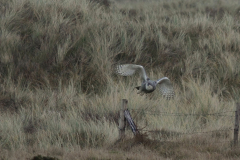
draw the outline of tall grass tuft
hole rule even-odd
[[[147,136],[147,140],[143,144],[155,154],[163,157],[176,159],[185,158],[200,158],[185,150],[193,152],[204,151],[200,155],[213,154],[212,159],[216,158],[216,153],[224,158],[231,158],[240,155],[233,151],[225,150],[224,147],[230,148],[230,143],[224,143],[220,148],[215,142],[223,140],[232,141],[232,130],[205,136],[200,134],[189,136],[185,133],[205,132],[233,128],[235,104],[239,100],[240,76],[240,55],[239,9],[237,0],[215,2],[211,0],[202,2],[185,0],[165,1],[119,1],[97,0],[63,0],[59,1],[37,0],[1,0],[0,5],[0,120],[0,150],[6,151],[0,157],[5,160],[7,154],[16,159],[18,151],[25,151],[30,148],[47,153],[57,147],[63,158],[68,159],[67,151],[84,152],[84,149],[92,149],[115,150],[115,142],[118,137],[118,119],[121,99],[126,98],[129,102],[128,107],[140,131]],[[147,75],[153,79],[157,79],[166,76],[172,81],[176,94],[175,99],[169,101],[163,98],[157,90],[150,97],[138,95],[133,88],[141,83],[140,79],[137,74],[131,77],[120,77],[114,74],[112,66],[117,63],[131,63],[143,65],[146,69]],[[141,147],[138,142],[133,139],[131,131],[127,128],[127,140],[119,144],[121,153],[127,150],[135,152],[134,147]],[[102,157],[125,159],[129,157],[115,157],[110,154]],[[228,116],[217,116],[213,113],[224,113]],[[212,144],[207,144],[207,138],[211,140]],[[172,116],[179,113],[186,116]],[[23,157],[28,159],[27,152]],[[172,142],[163,144],[163,141]],[[193,139],[194,145],[190,143]]]

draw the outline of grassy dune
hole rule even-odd
[[[0,0],[0,152],[0,159],[30,159],[38,154],[63,159],[211,159],[235,159],[240,156],[239,152],[232,148],[235,103],[239,101],[240,89],[240,6],[238,0],[222,1],[208,0],[200,1],[194,0],[130,1],[84,0]],[[137,94],[133,87],[141,83],[138,75],[131,77],[121,77],[113,74],[113,65],[117,63],[132,63],[144,65],[150,78],[155,79],[166,76],[172,81],[176,94],[175,99],[169,101],[163,98],[158,91],[154,92],[152,99]],[[116,143],[118,136],[118,117],[121,101],[124,97],[129,100],[128,107],[137,125],[144,137],[134,138],[129,127],[126,132],[126,140]],[[226,116],[210,115],[213,113],[219,113]],[[173,115],[179,112],[183,115]]]

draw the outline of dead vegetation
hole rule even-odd
[[[235,102],[239,101],[240,75],[239,55],[240,47],[239,6],[237,0],[218,3],[213,0],[206,2],[184,0],[168,1],[149,1],[148,3],[139,1],[78,0],[64,0],[60,2],[41,0],[1,0],[0,5],[0,110],[0,148],[3,152],[0,159],[32,158],[38,155],[42,158],[47,155],[61,159],[123,159],[154,159],[158,158],[183,159],[233,159],[239,156],[238,152],[231,147],[232,131],[207,135],[183,136],[178,133],[197,131],[201,132],[226,128],[233,126],[233,113],[235,109]],[[139,82],[131,82],[132,78],[118,77],[112,73],[112,65],[116,63],[134,63],[144,65],[150,77],[157,78],[166,76],[173,81],[177,97],[173,101],[167,101],[156,93],[151,101],[146,97],[141,97],[136,94],[133,89]],[[157,132],[134,138],[128,133],[129,138],[114,146],[118,135],[118,115],[120,99],[129,98],[129,109],[139,127]],[[190,116],[176,117],[159,115],[163,112],[204,114],[230,111],[229,118],[208,116]],[[219,146],[218,141],[229,141]],[[147,114],[149,110],[157,115]],[[34,148],[30,153],[26,152],[30,148]],[[104,150],[104,154],[97,154]],[[126,156],[120,155],[126,152]]]

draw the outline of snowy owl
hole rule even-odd
[[[172,84],[168,78],[166,77],[161,78],[155,81],[149,79],[146,74],[144,67],[140,65],[130,64],[124,64],[120,65],[116,65],[116,73],[123,76],[130,76],[132,75],[138,70],[143,81],[141,85],[135,88],[139,90],[138,93],[138,94],[142,95],[145,93],[150,93],[154,91],[156,88],[158,83],[158,85],[159,89],[162,95],[168,99],[173,98],[175,94],[173,88]]]

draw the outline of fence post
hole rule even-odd
[[[125,131],[126,121],[124,114],[124,112],[127,106],[128,101],[126,100],[128,99],[122,99],[121,109],[120,111],[119,126],[119,139],[123,139],[125,135]]]
[[[234,146],[237,146],[238,144],[238,140],[239,126],[240,111],[240,103],[236,103],[235,119],[234,134]]]
[[[137,134],[139,134],[139,132],[130,114],[127,108],[124,112],[125,117],[132,130],[132,131],[136,137]]]

